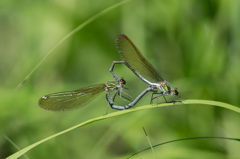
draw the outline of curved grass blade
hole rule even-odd
[[[27,75],[22,82],[19,83],[15,89],[17,89],[21,87],[30,77],[40,66],[53,51],[61,44],[71,36],[82,29],[86,26],[102,16],[106,14],[112,10],[132,0],[124,0],[111,6],[103,10],[97,14],[94,15],[88,19],[78,26],[64,37],[45,55],[42,59]]]
[[[164,81],[163,77],[157,71],[143,56],[137,48],[127,36],[123,34],[121,34],[116,37],[116,42],[117,48],[123,60],[127,62],[134,70],[142,76],[148,77],[152,79],[153,81],[157,82]]]
[[[140,151],[135,153],[128,157],[126,158],[128,159],[138,154],[148,150],[153,148],[156,147],[166,144],[180,141],[188,140],[203,139],[216,139],[231,140],[240,142],[240,139],[238,138],[221,137],[193,137],[191,138],[185,138],[174,140],[169,141],[154,145],[151,147],[149,147]]]
[[[228,109],[229,110],[236,111],[234,112],[240,113],[240,108],[237,107],[226,103],[216,101],[204,100],[184,100],[180,103],[181,102],[175,103],[164,103],[156,105],[149,105],[138,107],[137,107],[134,109],[129,109],[122,111],[118,111],[111,113],[110,113],[107,115],[102,116],[90,119],[86,121],[74,126],[57,133],[51,136],[47,137],[43,139],[24,148],[8,157],[6,158],[9,159],[15,159],[21,156],[33,148],[47,141],[56,137],[64,134],[71,131],[84,126],[92,123],[95,122],[110,118],[126,114],[142,110],[145,110],[154,108],[158,108],[168,106],[175,106],[189,104],[200,104],[216,106]]]
[[[43,108],[44,109],[54,111],[66,111],[75,109],[80,107],[83,106],[89,102],[101,92],[103,92],[105,87],[105,84],[99,84],[79,89],[73,91],[69,91],[53,93],[48,95],[43,96],[39,101],[39,106]]]

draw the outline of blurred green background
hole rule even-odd
[[[183,99],[205,99],[225,102],[240,107],[240,44],[240,17],[240,1],[210,0],[186,0],[182,1],[174,0],[133,0],[101,17],[78,32],[62,43],[41,65],[24,85],[16,91],[15,88],[52,48],[67,34],[86,20],[104,9],[119,2],[119,0],[95,0],[81,1],[75,0],[31,1],[23,0],[19,1],[3,0],[0,4],[0,142],[0,158],[4,158],[17,151],[2,135],[5,134],[21,148],[25,147],[35,142],[86,120],[105,114],[107,106],[104,92],[83,108],[67,112],[52,112],[39,108],[37,101],[43,95],[55,92],[76,89],[94,84],[103,83],[110,80],[114,80],[109,72],[112,61],[121,60],[115,45],[115,36],[120,33],[128,35],[142,53],[155,67],[173,87],[177,87]],[[26,155],[31,158],[123,158],[149,146],[147,139],[142,129],[145,128],[153,145],[162,142],[186,137],[205,136],[217,136],[240,137],[240,117],[237,113],[216,107],[199,105],[186,105],[143,111],[117,117],[94,123],[53,139],[29,151]],[[232,141],[208,140],[195,140],[169,144],[154,149],[159,158],[200,158],[236,159],[240,156],[239,148],[240,144]],[[117,66],[115,69],[119,76],[124,76],[127,81],[128,93],[134,97],[147,87],[123,66]],[[151,94],[149,92],[136,106],[149,104]],[[152,158],[152,151],[141,153],[136,158]]]

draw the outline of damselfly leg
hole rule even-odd
[[[164,100],[165,98],[166,103],[167,101],[162,92],[158,93],[152,93],[151,100],[150,99],[150,104],[153,104],[153,100],[156,99],[157,99],[157,105],[159,102],[158,101],[159,97],[163,96]],[[154,95],[158,95],[156,96],[154,98]]]
[[[176,100],[172,99],[175,97],[173,95],[175,94],[171,94],[171,101],[168,101],[163,93],[164,92],[155,92],[153,93],[152,94],[150,104],[153,104],[153,100],[157,99],[157,105],[159,104],[159,100],[158,99],[161,97],[163,97],[166,103],[169,103],[182,102],[182,99],[179,95],[175,95],[178,96],[181,100]],[[154,96],[155,95],[157,96]]]

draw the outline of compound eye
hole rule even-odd
[[[175,95],[178,95],[179,93],[177,89],[178,88],[174,88],[174,90],[173,90]]]
[[[123,77],[121,78],[120,79],[120,83],[122,84],[126,84],[126,82]]]

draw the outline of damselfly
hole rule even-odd
[[[165,97],[171,94],[172,98],[172,102],[177,102],[173,100],[173,95],[177,95],[180,98],[177,88],[172,89],[169,83],[163,79],[163,78],[156,70],[143,56],[137,48],[127,36],[123,34],[121,34],[116,37],[116,43],[119,53],[124,61],[114,61],[111,66],[110,71],[113,76],[116,80],[117,81],[119,81],[119,79],[115,73],[113,71],[115,63],[116,64],[124,64],[139,78],[150,86],[151,87],[146,89],[142,92],[144,93],[143,95],[142,93],[135,99],[139,101],[142,97],[145,94],[150,91],[152,92],[151,102],[152,104],[153,99],[157,99],[161,96],[163,96],[166,102],[168,102]],[[148,77],[150,80],[154,81],[154,83],[149,81],[144,77]],[[153,96],[156,95],[155,97]]]
[[[122,110],[127,108],[121,106],[113,105],[114,100],[117,94],[124,100],[130,102],[127,98],[122,95],[123,94],[129,95],[122,91],[123,87],[122,84],[125,84],[126,82],[122,77],[118,82],[114,81],[109,81],[105,83],[101,84],[98,84],[83,88],[71,91],[59,92],[46,95],[40,98],[39,103],[38,101],[39,106],[43,108],[44,109],[54,111],[65,111],[72,110],[78,108],[79,108],[85,105],[102,92],[105,91],[106,93],[106,97],[111,107],[114,109]],[[115,91],[111,97],[110,96],[110,92],[113,92],[111,91]]]

